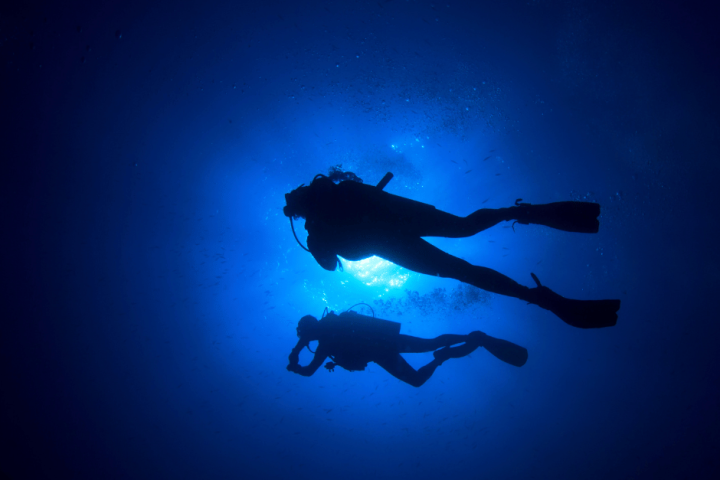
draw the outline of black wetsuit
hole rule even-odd
[[[465,217],[459,217],[437,209],[433,206],[388,193],[374,186],[351,181],[344,181],[336,185],[327,177],[320,175],[315,178],[309,187],[303,187],[303,215],[306,219],[307,241],[308,249],[322,267],[332,272],[339,264],[338,255],[353,261],[365,259],[375,255],[414,272],[458,280],[490,292],[517,298],[551,311],[568,324],[580,328],[598,328],[616,325],[620,300],[575,300],[564,298],[541,284],[538,278],[533,275],[537,288],[529,288],[492,269],[474,265],[447,253],[425,241],[422,237],[440,237],[455,238],[472,236],[503,221],[515,220],[523,224],[536,223],[567,231],[586,233],[598,232],[600,205],[586,202],[560,202],[542,205],[518,204],[512,207],[496,209],[480,209]]]
[[[466,217],[459,217],[437,209],[433,206],[388,193],[370,185],[347,181],[336,185],[326,177],[318,177],[310,184],[308,198],[308,210],[305,227],[308,232],[307,246],[319,265],[328,270],[335,270],[338,263],[337,255],[353,261],[364,259],[375,255],[408,269],[419,273],[455,279],[495,293],[521,298],[530,290],[492,269],[472,265],[439,249],[420,237],[444,237],[455,238],[471,236],[502,221],[510,218],[508,209],[481,209]]]

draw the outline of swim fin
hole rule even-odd
[[[451,358],[459,358],[469,354],[479,347],[483,347],[494,356],[502,361],[517,367],[523,366],[526,362],[529,354],[525,348],[505,340],[499,339],[489,336],[482,332],[478,331],[473,331],[468,336],[468,340],[462,345],[455,347],[445,347],[433,352],[434,358],[442,364],[444,362]]]
[[[433,352],[433,356],[441,364],[451,358],[460,358],[470,354],[482,345],[476,338],[471,338],[470,340],[456,347],[447,346]]]
[[[596,203],[569,201],[535,205],[527,203],[520,203],[523,199],[518,199],[515,203],[515,207],[510,208],[516,221],[521,224],[538,224],[565,231],[583,233],[597,233],[599,229],[599,223],[600,205]]]
[[[552,312],[567,324],[579,328],[602,328],[616,325],[617,319],[617,312],[620,307],[620,300],[576,300],[564,298],[547,287],[541,285],[539,280],[535,274],[530,273],[537,284],[537,288],[531,289],[531,298],[530,302]]]
[[[528,358],[528,352],[525,348],[508,341],[485,335],[482,345],[487,351],[497,358],[504,362],[517,367],[522,367],[526,362]]]

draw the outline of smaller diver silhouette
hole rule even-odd
[[[491,337],[480,331],[474,331],[467,335],[446,334],[430,339],[415,337],[399,333],[401,325],[395,322],[362,315],[350,310],[338,315],[331,311],[318,320],[310,314],[299,319],[297,329],[298,341],[290,354],[287,370],[305,376],[312,376],[328,357],[333,360],[324,365],[331,373],[337,365],[349,371],[363,371],[369,362],[374,362],[398,379],[415,387],[423,385],[440,365],[448,359],[463,357],[482,347],[502,361],[520,367],[526,363],[528,355],[526,349],[507,341]],[[417,370],[406,362],[400,353],[420,353],[433,351],[434,360]],[[306,366],[299,366],[299,352],[315,340],[319,341],[312,362]]]
[[[331,271],[342,267],[338,255],[353,261],[365,259],[374,255],[417,273],[455,279],[487,291],[517,298],[552,312],[569,325],[580,328],[601,328],[615,325],[621,300],[580,300],[568,299],[543,286],[535,274],[530,274],[538,287],[529,288],[492,269],[475,265],[447,253],[425,241],[422,237],[437,237],[456,238],[472,236],[501,222],[513,220],[521,224],[539,224],[570,232],[598,233],[600,205],[595,203],[568,201],[536,205],[516,201],[515,206],[497,209],[480,209],[463,218],[437,209],[433,206],[382,191],[393,176],[389,172],[377,186],[364,184],[354,174],[341,176],[335,166],[330,177],[318,174],[309,186],[302,185],[285,196],[286,202],[283,212],[292,224],[293,218],[306,218],[305,227],[308,233],[306,249],[324,269]]]

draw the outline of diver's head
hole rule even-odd
[[[298,337],[313,337],[318,327],[319,321],[314,317],[310,315],[306,315],[301,318],[298,323],[297,329],[296,329]]]
[[[283,209],[283,212],[286,217],[291,217],[296,219],[300,217],[306,218],[307,214],[308,192],[309,188],[302,185],[288,194],[285,193],[286,205]]]

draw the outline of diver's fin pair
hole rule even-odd
[[[567,324],[579,328],[602,328],[616,325],[617,319],[617,312],[620,307],[620,300],[576,300],[564,298],[547,287],[541,285],[539,280],[535,274],[531,274],[538,287],[530,290],[531,294],[530,302],[552,312]]]
[[[460,358],[465,356],[473,352],[479,346],[475,343],[467,342],[463,344],[456,347],[452,347],[448,346],[442,348],[434,351],[432,356],[441,364],[451,358]]]
[[[480,331],[472,332],[468,335],[469,339],[465,344],[455,347],[447,347],[434,351],[433,355],[436,360],[443,362],[451,358],[459,358],[467,355],[479,347],[484,347],[487,351],[500,360],[511,365],[519,367],[523,366],[526,362],[529,354],[525,348],[505,340],[495,338],[487,335]]]
[[[600,205],[595,203],[569,201],[546,204],[534,205],[527,203],[521,203],[522,198],[515,201],[515,207],[511,207],[514,219],[520,224],[538,224],[565,231],[583,233],[597,233],[599,229],[599,223]]]

